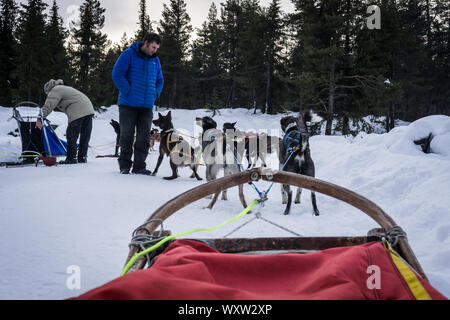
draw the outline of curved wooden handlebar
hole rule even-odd
[[[40,105],[34,102],[30,101],[22,101],[15,105],[15,108],[20,107],[32,107],[30,106],[40,108]]]
[[[142,230],[137,234],[147,231],[150,235],[158,228],[159,223],[154,220],[165,220],[177,211],[190,204],[209,195],[235,186],[253,181],[262,180],[291,185],[312,190],[327,195],[345,202],[361,210],[374,220],[386,231],[390,230],[397,225],[394,220],[377,205],[366,198],[352,191],[334,184],[303,175],[280,171],[273,172],[270,170],[258,168],[217,179],[187,191],[174,198],[156,210],[150,217]],[[400,236],[398,244],[400,253],[407,261],[420,275],[426,279],[426,277],[417,259],[411,249],[406,238]],[[126,262],[128,262],[140,249],[136,246],[132,245]],[[134,267],[130,271],[143,268],[145,264],[145,257],[135,263]]]

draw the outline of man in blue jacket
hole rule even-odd
[[[150,134],[153,116],[153,111],[154,101],[160,96],[164,82],[159,59],[156,54],[162,40],[157,34],[151,33],[146,36],[143,42],[136,42],[132,44],[130,48],[126,50],[121,54],[114,67],[112,75],[113,80],[120,93],[118,102],[119,108],[120,138],[120,156],[118,160],[121,174],[129,174],[132,168],[132,173],[138,174],[151,175],[150,171],[146,169],[146,159],[148,154],[150,141]],[[135,132],[136,132],[136,139],[134,143],[134,162],[132,161],[133,151],[133,144]]]

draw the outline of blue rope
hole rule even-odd
[[[246,171],[241,164],[237,158],[233,150],[231,150],[235,159],[236,163],[237,163],[241,170],[242,171]],[[259,191],[259,190],[253,182],[251,181],[249,184],[251,185],[261,198],[262,196],[262,192]],[[227,146],[230,150],[232,148],[227,144]]]
[[[291,158],[294,153],[298,150],[297,148],[293,148],[293,149],[289,156],[283,165],[281,169],[282,172],[283,170]],[[272,182],[272,183],[269,187],[265,193],[266,195],[267,196],[274,184],[274,182]]]
[[[258,194],[262,202],[263,202],[267,200],[267,196],[274,184],[274,182],[272,182],[272,183],[266,191],[262,192],[259,190],[253,182],[248,183],[251,185]],[[292,150],[289,156],[283,165],[281,169],[282,172],[283,170],[295,152],[298,151],[298,148],[291,148],[287,151]],[[235,159],[236,162],[242,171],[245,171],[243,167],[234,152],[231,150]],[[229,145],[226,146],[230,149]],[[295,139],[290,138],[293,140]]]

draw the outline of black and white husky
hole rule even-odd
[[[205,117],[201,118],[196,118],[196,124],[202,127],[202,154],[206,167],[206,179],[208,182],[216,179],[220,171],[223,170],[225,176],[237,173],[241,171],[235,157],[233,143],[229,144],[228,145],[223,132],[217,129],[217,123],[210,117]],[[239,185],[239,198],[244,208],[248,207],[243,192],[243,185]],[[207,208],[212,209],[219,196],[220,192],[217,192],[214,196]],[[222,195],[222,199],[227,201],[227,190],[223,190]]]
[[[311,110],[300,113],[298,118],[292,116],[288,116],[281,119],[280,124],[284,135],[283,140],[280,146],[280,170],[304,175],[314,177],[315,175],[315,168],[314,163],[311,157],[309,145],[309,134],[306,122],[315,123],[322,121],[322,118],[316,114]],[[292,192],[289,185],[282,185],[282,203],[287,205],[284,214],[289,215],[292,202]],[[319,216],[319,211],[316,204],[316,196],[312,190],[311,195],[312,204],[315,216]],[[301,202],[301,195],[302,189],[298,187],[295,199],[296,204]]]

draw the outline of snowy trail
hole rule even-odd
[[[74,166],[10,168],[0,168],[0,273],[0,299],[62,299],[79,295],[118,276],[127,255],[131,232],[149,217],[152,212],[167,201],[181,193],[202,183],[189,178],[190,169],[179,170],[180,178],[174,181],[166,181],[161,178],[171,174],[167,159],[163,163],[157,177],[119,175],[116,159],[107,158],[94,159],[94,154],[113,154],[113,145],[90,151],[88,164]],[[440,131],[436,148],[442,153],[426,155],[407,141],[415,134],[421,135],[422,126],[401,127],[386,135],[361,135],[355,138],[315,136],[310,139],[312,156],[316,166],[316,177],[348,188],[368,198],[379,205],[407,232],[409,241],[432,284],[445,295],[450,296],[450,155],[446,142],[450,134],[450,117],[437,117],[425,123]],[[306,236],[322,236],[365,235],[368,230],[378,226],[369,217],[346,204],[320,194],[316,198],[321,216],[313,217],[309,191],[303,190],[301,205],[293,205],[291,215],[284,216],[279,185],[271,190],[270,199],[262,211],[263,216]],[[242,208],[235,188],[229,191],[229,201],[218,201],[213,211],[202,209],[210,200],[203,199],[186,207],[165,222],[165,227],[175,233],[202,227],[214,226],[238,214]],[[255,115],[244,109],[226,110],[217,118],[220,126],[225,122],[238,120],[238,127],[244,129],[278,129],[281,116]],[[92,145],[103,145],[115,140],[114,132],[109,124],[111,118],[118,119],[117,107],[112,107],[108,112],[98,115],[94,122]],[[14,128],[14,123],[6,122],[10,111],[0,107],[0,154],[20,150],[19,139],[5,135]],[[255,221],[235,233],[234,237],[290,236],[289,234],[261,221]],[[194,117],[206,115],[204,110],[173,110],[175,127],[194,132]],[[81,290],[69,290],[65,284],[69,276],[67,268],[73,265],[79,266],[81,271]],[[66,125],[65,115],[55,114],[49,120],[60,125],[56,133],[63,139]],[[240,223],[227,226],[219,231],[194,235],[200,238],[224,236]],[[256,198],[256,193],[246,184],[245,191],[247,203]],[[148,157],[148,168],[153,170],[157,159],[157,150]],[[269,184],[258,182],[259,189],[266,189]],[[204,167],[200,167],[200,176],[204,177]]]

